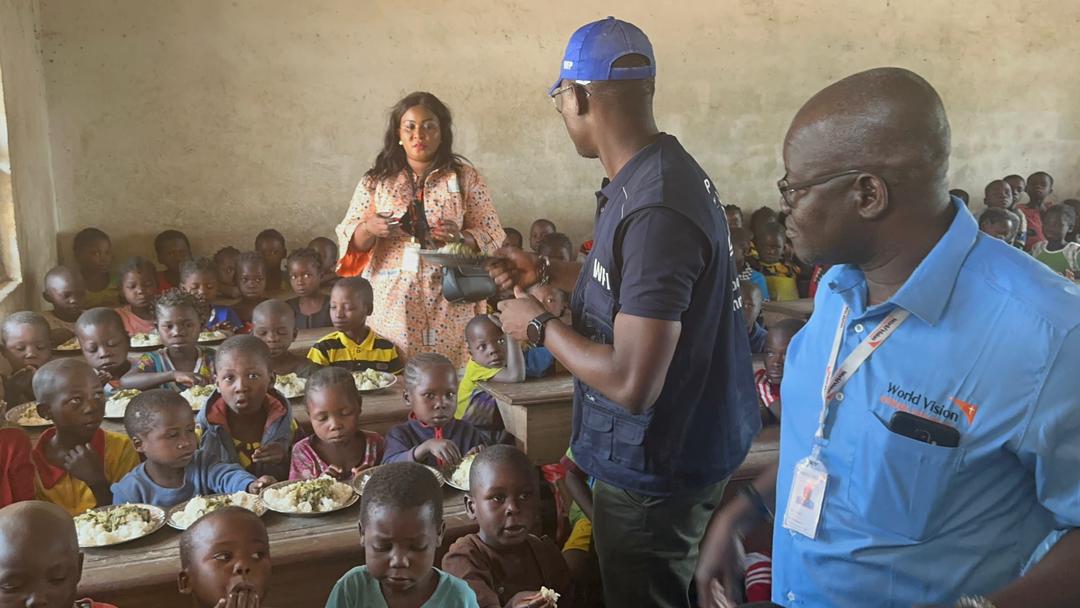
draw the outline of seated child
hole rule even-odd
[[[158,262],[166,268],[157,273],[157,288],[159,292],[179,287],[181,281],[180,274],[180,265],[192,257],[190,243],[186,235],[182,232],[172,229],[161,232],[156,236],[154,244]]]
[[[523,236],[517,229],[509,227],[504,228],[505,237],[501,247],[513,247],[521,249],[523,245]]]
[[[1046,240],[1043,230],[1041,214],[1044,210],[1045,204],[1053,192],[1053,178],[1047,172],[1039,171],[1032,174],[1027,178],[1026,191],[1029,200],[1027,204],[1017,206],[1017,210],[1027,219],[1027,233],[1026,250],[1031,251],[1036,244]]]
[[[412,461],[433,466],[456,467],[465,455],[479,450],[484,444],[481,432],[467,421],[455,419],[453,415],[456,402],[457,374],[453,364],[446,357],[433,353],[420,353],[408,360],[403,373],[404,388],[403,399],[411,409],[409,420],[392,428],[387,434],[384,462]]]
[[[737,228],[743,228],[744,222],[744,216],[740,207],[734,204],[728,204],[724,206],[725,215],[729,229],[729,232]]]
[[[287,259],[288,276],[292,290],[297,296],[286,301],[295,313],[295,324],[297,329],[332,327],[329,297],[320,290],[323,273],[323,264],[321,256],[313,249],[303,248],[292,252]]]
[[[979,229],[990,236],[1001,240],[1011,244],[1012,240],[1018,232],[1019,228],[1016,216],[1011,212],[1006,209],[1000,208],[987,208],[979,217]]]
[[[739,274],[739,279],[752,282],[758,286],[764,301],[769,301],[769,294],[767,282],[764,275],[750,266],[749,261],[750,250],[752,245],[752,234],[744,228],[731,229],[730,236],[733,256],[736,270]]]
[[[0,429],[0,508],[16,502],[35,499],[35,469],[31,460],[32,447],[29,436],[22,429],[6,427]]]
[[[179,543],[181,569],[177,577],[179,593],[191,596],[193,608],[259,608],[264,605],[271,576],[270,544],[265,526],[261,519],[251,511],[240,507],[231,506],[213,511],[200,518],[182,533]]]
[[[1080,219],[1080,199],[1070,198],[1062,201],[1061,204],[1071,208],[1078,219]],[[1078,242],[1078,236],[1077,225],[1074,224],[1072,231],[1066,235],[1065,240],[1069,242]]]
[[[740,291],[742,306],[741,311],[748,330],[751,352],[756,354],[764,351],[767,332],[759,320],[763,304],[763,298],[759,287],[754,283],[740,279]]]
[[[530,233],[530,247],[533,253],[539,253],[540,243],[546,235],[557,232],[554,223],[546,219],[538,219],[531,224]]]
[[[136,388],[142,390],[158,387],[181,391],[190,386],[207,384],[214,379],[214,350],[197,344],[199,334],[203,327],[203,308],[192,294],[176,289],[170,289],[159,296],[155,301],[156,329],[164,346],[156,351],[143,353],[121,382],[124,388]]]
[[[963,202],[965,206],[970,206],[970,196],[968,192],[962,189],[953,189],[949,191],[950,196],[958,198]]]
[[[257,252],[245,252],[239,256],[236,266],[236,276],[241,301],[233,305],[233,309],[244,324],[250,324],[254,307],[266,299],[267,284],[266,279],[266,262]]]
[[[187,400],[174,390],[152,389],[141,393],[130,401],[124,415],[124,427],[136,451],[146,459],[111,487],[114,504],[131,503],[152,504],[166,509],[200,495],[247,491],[256,495],[264,486],[275,482],[275,478],[266,476],[258,479],[235,463],[218,463],[208,453],[198,449],[194,412]]]
[[[251,335],[263,341],[270,350],[273,374],[282,375],[294,373],[306,378],[319,368],[309,360],[293,353],[289,350],[297,335],[292,308],[282,300],[270,299],[259,304],[253,311]]]
[[[218,296],[218,270],[212,259],[201,257],[182,262],[180,270],[180,289],[198,297],[205,306],[209,307],[210,311],[207,319],[203,326],[206,330],[225,330],[231,332],[237,332],[243,326],[243,322],[229,306],[214,303]]]
[[[542,239],[537,252],[539,255],[546,256],[550,259],[567,262],[575,260],[574,252],[572,244],[568,236],[562,233],[556,232],[545,235]]]
[[[443,494],[435,477],[425,468],[413,463],[396,463],[380,467],[368,480],[361,498],[360,529],[366,564],[353,568],[341,577],[331,591],[325,608],[348,608],[386,606],[416,606],[422,608],[478,608],[476,595],[465,582],[434,567],[435,554],[441,544],[445,528],[443,517]],[[396,555],[408,555],[410,559],[398,559]]]
[[[305,403],[314,434],[298,441],[293,447],[289,479],[311,479],[327,474],[342,480],[349,480],[362,471],[380,464],[385,450],[385,440],[377,433],[359,429],[359,417],[362,411],[362,399],[357,389],[352,374],[341,368],[329,367],[319,369],[308,379],[305,390]]]
[[[111,485],[121,479],[138,464],[139,460],[130,440],[125,435],[100,429],[105,405],[101,383],[94,371],[85,361],[75,358],[61,358],[45,364],[34,376],[33,386],[39,415],[52,421],[54,425],[42,432],[31,455],[38,477],[37,498],[58,504],[73,516],[93,507],[112,504]]]
[[[537,472],[523,452],[512,446],[498,445],[478,453],[470,471],[470,491],[465,498],[466,513],[479,525],[479,532],[464,536],[452,544],[442,561],[443,570],[466,581],[475,593],[481,608],[501,608],[505,606],[542,606],[554,608],[556,602],[540,599],[540,588],[546,586],[570,600],[572,596],[570,573],[557,545],[550,540],[532,536],[531,531],[538,528],[541,510]]]
[[[568,310],[568,297],[565,292],[549,284],[550,285],[535,285],[529,289],[529,293],[543,305],[546,311],[560,318],[564,317]],[[526,378],[537,378],[545,376],[555,368],[555,358],[545,346],[527,348],[524,353],[525,371]]]
[[[570,448],[559,463],[565,472],[564,482],[567,493],[571,500],[568,516],[568,520],[572,527],[570,534],[563,546],[562,552],[571,576],[579,605],[591,606],[599,601],[593,598],[602,590],[599,574],[599,566],[596,554],[592,549],[593,491],[594,479],[577,466]]]
[[[990,182],[984,187],[984,205],[988,208],[992,208],[1009,209],[1013,199],[1011,187],[1007,181],[998,179]]]
[[[128,357],[129,349],[129,337],[124,329],[122,318],[111,308],[97,307],[84,312],[79,318],[76,324],[76,333],[84,358],[94,369],[102,383],[106,398],[122,388],[122,379],[133,367]]]
[[[785,262],[783,256],[785,243],[783,226],[777,222],[763,226],[761,234],[756,238],[761,269],[761,273],[765,276],[769,298],[776,301],[785,301],[799,299],[799,293],[796,279],[800,273],[797,265]]]
[[[254,336],[242,335],[229,338],[218,349],[216,355],[217,391],[210,396],[205,407],[197,414],[196,425],[202,431],[201,448],[208,451],[220,461],[238,463],[257,476],[270,475],[282,480],[288,476],[289,450],[292,445],[296,426],[292,416],[288,400],[273,388],[273,374],[270,367],[270,352],[265,344]]]
[[[776,210],[766,206],[762,206],[755,210],[751,215],[749,223],[749,227],[752,238],[750,245],[750,250],[747,256],[748,263],[754,268],[760,270],[760,258],[759,254],[760,240],[765,231],[766,227],[779,221],[779,215]]]
[[[331,320],[335,329],[315,343],[308,352],[308,359],[320,366],[332,365],[345,368],[350,371],[361,371],[367,369],[396,373],[401,370],[402,362],[393,343],[380,336],[366,325],[366,319],[373,311],[373,292],[370,283],[361,276],[341,278],[332,288],[330,298]]]
[[[263,258],[266,263],[265,271],[266,275],[266,293],[274,294],[283,291],[285,275],[282,268],[282,263],[287,253],[286,243],[282,234],[274,229],[266,229],[259,233],[255,240],[255,251]]]
[[[27,501],[0,508],[0,578],[4,583],[2,605],[7,606],[34,606],[64,608],[116,608],[110,605],[79,598],[77,587],[81,579],[83,558],[79,548],[76,530],[72,517],[56,505],[39,501]]]
[[[1008,207],[1009,209],[1013,210],[1021,201],[1025,194],[1026,186],[1026,181],[1021,175],[1015,174],[1011,174],[1002,179],[1009,184],[1012,192],[1012,199]]]
[[[4,392],[7,403],[15,405],[34,400],[32,381],[37,371],[50,360],[52,353],[50,328],[46,320],[36,312],[20,311],[7,316],[0,327],[0,338],[4,357],[12,370],[11,374],[4,382]]]
[[[239,250],[231,246],[227,246],[218,250],[213,257],[218,273],[218,291],[221,296],[227,298],[240,298],[240,293],[237,284],[237,265],[241,254]]]
[[[766,340],[765,351],[765,368],[755,371],[755,380],[760,404],[763,409],[762,414],[763,422],[778,422],[781,414],[780,389],[783,376],[787,350],[791,340],[794,336],[806,323],[802,320],[790,318],[778,322],[770,327]]]
[[[121,303],[120,284],[116,276],[112,271],[112,263],[111,240],[106,233],[96,228],[86,228],[77,233],[74,238],[73,250],[75,262],[85,283],[87,294],[85,305],[89,307],[115,307]]]
[[[52,305],[52,310],[41,313],[50,326],[53,344],[58,346],[71,339],[74,335],[75,322],[86,307],[86,290],[82,277],[76,270],[63,266],[57,266],[46,273],[44,281],[43,299]]]
[[[326,237],[316,237],[310,241],[307,247],[317,252],[322,260],[322,271],[321,284],[324,286],[330,286],[340,278],[336,273],[336,268],[339,257],[337,244],[332,240]]]
[[[156,270],[149,260],[139,257],[128,258],[119,271],[124,305],[115,309],[122,319],[128,335],[144,334],[152,332],[155,326],[153,311],[153,301],[158,292]]]
[[[477,387],[478,383],[490,380],[513,383],[525,381],[525,363],[521,348],[513,338],[507,334],[487,315],[477,315],[466,325],[465,336],[470,356],[458,388],[457,405],[454,417],[472,423],[485,437],[485,443],[492,444],[505,440],[505,428],[495,397]]]
[[[1038,243],[1032,248],[1032,255],[1049,267],[1055,272],[1071,280],[1080,279],[1080,245],[1075,242],[1067,242],[1066,237],[1073,229],[1076,224],[1076,216],[1072,207],[1064,205],[1057,205],[1046,210],[1043,216],[1043,233],[1046,240]]]

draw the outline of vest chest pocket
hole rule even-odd
[[[646,469],[645,437],[652,411],[639,415],[631,415],[619,406],[596,391],[586,388],[583,397],[583,427],[582,440],[593,448],[596,455],[633,470],[642,471]]]
[[[594,279],[588,279],[584,289],[582,313],[583,332],[586,337],[595,342],[603,344],[613,344],[613,325],[615,310],[615,301],[613,295],[602,286]]]

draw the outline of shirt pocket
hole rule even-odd
[[[942,522],[941,507],[950,485],[954,482],[965,452],[961,447],[944,447],[929,444],[892,432],[876,414],[867,411],[865,427],[855,452],[848,488],[848,501],[859,516],[870,525],[915,541],[921,541],[935,534]]]
[[[646,456],[645,443],[646,433],[652,413],[651,409],[644,414],[636,415],[629,414],[620,406],[593,389],[585,386],[583,393],[582,443],[589,446],[597,456],[636,471],[646,471]]]
[[[584,294],[582,314],[582,333],[592,341],[603,344],[613,344],[614,297],[594,280],[588,280],[584,290]]]

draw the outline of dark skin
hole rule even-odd
[[[272,371],[277,375],[283,375],[296,372],[308,363],[307,359],[288,351],[291,345],[298,334],[295,324],[295,317],[291,309],[286,305],[276,309],[268,307],[264,304],[256,308],[253,314],[252,321],[253,327],[251,333],[269,346],[271,354]]]
[[[984,203],[986,207],[995,208],[1007,208],[1012,204],[1013,198],[1013,193],[1010,185],[1005,180],[996,180],[989,183],[984,190]]]
[[[337,283],[331,291],[330,302],[330,315],[334,328],[342,332],[353,341],[359,343],[366,339],[370,331],[366,324],[366,319],[373,311],[373,301],[359,290]]]
[[[1047,249],[1054,251],[1061,249],[1065,246],[1065,237],[1072,231],[1073,227],[1066,214],[1061,212],[1061,209],[1055,210],[1052,209],[1045,214],[1043,221],[1043,231],[1047,241]]]
[[[86,300],[87,292],[84,281],[79,273],[68,269],[61,269],[51,272],[47,275],[42,297],[53,306],[53,313],[62,320],[70,322],[76,321],[81,313],[86,309]],[[72,337],[72,332],[64,329],[59,331],[53,329],[53,336],[54,344],[61,344]]]
[[[452,421],[457,404],[457,375],[455,370],[448,366],[433,366],[422,370],[418,381],[412,386],[406,386],[403,392],[403,400],[411,409],[416,418],[428,426],[440,428]],[[444,462],[448,467],[456,467],[461,461],[463,456],[457,446],[451,440],[432,438],[413,448],[413,460],[419,462],[430,455]]]
[[[120,378],[130,371],[132,362],[128,359],[129,347],[129,338],[122,325],[117,324],[104,323],[92,325],[76,325],[76,334],[85,359],[95,370],[103,383]]]
[[[101,457],[91,449],[90,440],[99,429],[104,416],[105,401],[102,386],[92,368],[81,365],[56,370],[58,388],[39,401],[38,408],[39,415],[53,422],[57,431],[44,446],[45,459],[53,466],[67,470],[71,476],[84,482],[91,490],[98,505],[112,504],[111,482],[107,479]]]
[[[521,382],[525,380],[524,357],[520,347],[514,339],[508,336],[492,321],[469,324],[466,329],[466,338],[471,357],[482,366],[493,368],[502,368],[492,379],[498,382]]]
[[[299,307],[301,312],[306,315],[312,315],[321,310],[328,297],[320,291],[322,275],[320,266],[312,260],[300,259],[292,261],[288,266],[290,284],[293,291],[299,298]]]
[[[239,253],[230,253],[215,257],[215,263],[218,268],[218,288],[221,295],[230,298],[236,298],[240,297],[240,292],[237,286],[237,266],[239,259]]]
[[[269,389],[273,386],[274,376],[267,363],[254,354],[237,351],[231,351],[217,360],[217,387],[227,404],[227,419],[231,436],[245,442],[259,442],[262,438],[268,414],[265,406]],[[251,457],[254,463],[280,464],[289,455],[286,447],[278,443],[269,443],[255,450]]]
[[[202,385],[208,384],[212,380],[194,372],[199,355],[196,343],[203,324],[196,310],[188,306],[159,306],[157,312],[157,329],[169,357],[175,367],[173,371],[145,373],[132,368],[123,378],[120,384],[125,388],[135,388],[144,390],[172,382],[185,386]]]
[[[150,267],[130,271],[121,276],[121,285],[122,295],[125,301],[131,308],[135,315],[144,320],[153,320],[153,301],[157,293],[157,279]]]
[[[1023,177],[1016,176],[1012,176],[1004,179],[1010,186],[1012,193],[1012,198],[1010,207],[1012,207],[1019,203],[1026,188],[1026,182]]]
[[[1026,192],[1029,198],[1028,207],[1032,209],[1041,209],[1045,201],[1053,192],[1053,183],[1051,179],[1044,175],[1039,174],[1030,178],[1026,186]]]
[[[111,277],[112,254],[110,241],[106,239],[97,239],[76,250],[75,251],[76,262],[79,268],[87,289],[94,292],[101,291],[108,287]]]
[[[523,245],[523,241],[521,233],[512,233],[508,232],[501,246],[504,247],[515,247],[520,249]]]
[[[6,335],[3,347],[3,355],[14,372],[6,380],[6,396],[10,403],[19,404],[33,400],[32,381],[34,372],[51,359],[51,333],[46,325],[22,323],[8,325],[5,331]]]
[[[266,290],[270,293],[276,293],[281,290],[284,276],[281,270],[281,263],[286,254],[285,243],[274,237],[265,237],[256,241],[255,248],[266,262]]]
[[[334,270],[338,261],[337,248],[336,244],[332,241],[324,237],[317,237],[308,244],[308,248],[312,249],[319,253],[322,259],[322,282],[324,285],[337,279],[338,278]]]
[[[1014,234],[1017,229],[1016,225],[1010,221],[1004,221],[1000,222],[987,222],[979,226],[983,232],[995,238],[1008,242],[1011,240],[1010,236]]]
[[[782,261],[784,252],[784,239],[781,234],[774,232],[765,232],[758,240],[758,247],[759,257],[762,263],[774,263]]]
[[[420,507],[397,509],[376,507],[361,520],[360,530],[365,556],[365,563],[371,576],[377,580],[388,608],[419,608],[433,595],[438,585],[438,577],[434,569],[435,552],[440,545],[445,531],[445,522],[435,520],[432,505],[427,504]]]
[[[237,281],[241,299],[233,308],[241,320],[245,322],[251,322],[254,308],[265,299],[267,285],[264,264],[253,261],[238,262],[237,269]]]
[[[75,527],[72,519],[60,506],[40,501],[28,501],[14,504],[0,511],[0,608],[23,608],[34,606],[72,607],[79,597],[77,588],[82,574],[83,556],[78,547]]]
[[[165,240],[157,250],[157,257],[159,262],[166,267],[163,273],[165,278],[170,285],[180,285],[179,267],[185,261],[191,258],[191,250],[186,240],[181,238],[173,238]]]
[[[544,237],[555,232],[556,230],[554,225],[547,221],[538,220],[531,225],[530,232],[530,247],[533,252],[540,253],[539,248]]]
[[[577,333],[568,325],[556,320],[546,323],[544,344],[558,361],[575,376],[634,414],[640,413],[654,404],[661,391],[683,327],[680,322],[656,320],[620,313],[615,317],[613,345],[598,344]],[[585,158],[599,158],[609,179],[613,179],[630,159],[660,136],[652,114],[651,98],[629,100],[590,93],[584,85],[575,85],[556,97],[555,102],[578,153]],[[499,303],[504,331],[519,341],[527,340],[526,328],[530,321],[544,312],[543,306],[524,291],[539,281],[540,261],[537,256],[513,249],[503,249],[498,253],[499,259],[489,265],[489,272],[500,289],[515,289],[516,299]],[[581,270],[581,263],[552,261],[549,271],[551,285],[571,293]],[[561,88],[570,83],[562,81]]]
[[[187,565],[178,575],[178,588],[180,593],[191,596],[193,608],[259,608],[266,596],[271,574],[270,546],[266,530],[258,518],[242,513],[228,511],[208,516],[196,523]]]
[[[760,315],[763,303],[761,291],[748,281],[740,281],[740,292],[742,303],[742,312],[747,329],[750,330]]]
[[[368,443],[359,428],[359,417],[362,411],[362,405],[360,401],[352,399],[347,391],[339,386],[327,386],[320,389],[308,392],[305,397],[305,403],[315,436],[311,440],[311,445],[324,462],[329,463],[328,474],[340,479],[350,479],[369,467],[362,466]]]
[[[466,511],[470,518],[478,523],[480,540],[499,553],[501,563],[506,572],[517,573],[534,580],[539,576],[539,567],[527,544],[530,531],[538,523],[540,511],[539,491],[536,476],[529,470],[514,463],[491,463],[473,474],[476,483],[470,483],[470,493],[464,496]],[[539,596],[539,590],[527,590],[515,594],[506,604],[506,608],[551,608],[555,605]]]

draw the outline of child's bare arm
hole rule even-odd
[[[121,377],[120,386],[125,389],[132,388],[142,390],[148,390],[168,383],[175,382],[187,386],[198,384],[205,384],[208,380],[194,373],[173,371],[165,372],[142,372],[133,367],[128,373]]]
[[[569,472],[565,478],[565,482],[568,492],[573,500],[576,502],[588,519],[592,520],[593,516],[593,500],[592,491],[584,479],[579,475],[573,472]]]
[[[517,341],[508,334],[504,334],[506,340],[507,358],[507,365],[497,374],[492,379],[499,382],[514,383],[524,382],[525,378],[525,364],[523,351]]]

